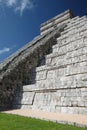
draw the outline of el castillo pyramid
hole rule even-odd
[[[44,23],[40,25],[40,35],[36,37],[30,42],[20,49],[15,53],[2,62],[0,64],[0,110],[14,109],[18,108],[23,109],[30,109],[34,110],[34,109],[51,112],[69,113],[76,114],[82,114],[87,115],[87,16],[80,17],[78,16],[75,17],[70,10],[68,10],[64,12],[51,19]]]

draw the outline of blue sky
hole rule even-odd
[[[39,29],[40,24],[57,15],[58,14],[63,12],[68,9],[71,9],[75,16],[80,15],[80,16],[87,15],[87,0],[0,0],[0,61],[1,61],[13,53],[21,47],[30,41],[36,36],[40,34]]]

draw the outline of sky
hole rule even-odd
[[[68,9],[70,9],[76,17],[77,15],[82,16],[87,15],[87,0],[0,0],[0,62],[7,58],[9,56],[23,46],[33,39],[35,37],[39,35],[40,33],[40,24],[61,13]]]

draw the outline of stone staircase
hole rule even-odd
[[[64,29],[73,17],[73,15],[70,10],[68,10],[64,12],[51,19],[46,22],[42,24],[41,23],[40,30],[41,30],[40,35],[37,36],[24,46],[18,50],[13,54],[6,59],[4,61],[0,62],[0,111],[8,109],[12,109],[13,104],[21,104],[21,101],[18,103],[13,103],[14,98],[15,100],[15,95],[21,92],[17,92],[18,90],[20,91],[20,87],[25,85],[32,84],[36,83],[36,67],[43,65],[45,65],[45,55],[47,55],[52,52],[52,46],[56,44],[57,42],[56,38],[60,37],[62,31],[64,31]],[[22,99],[22,93],[19,99],[18,97],[18,102],[20,98],[21,99]],[[27,104],[26,102],[23,104]],[[24,101],[24,98],[23,99]]]
[[[61,32],[61,36],[57,39],[57,44],[52,46],[52,53],[48,55],[45,56],[45,63],[47,63],[43,66],[37,67],[36,70],[35,75],[36,75],[35,79],[36,83],[31,85],[26,85],[22,87],[20,92],[17,92],[17,94],[13,104],[13,108],[30,109],[35,109],[52,112],[60,112],[78,114],[83,114],[87,115],[87,17],[85,16],[81,17],[77,16],[77,17],[72,18],[67,25],[67,27],[65,27],[63,32]]]

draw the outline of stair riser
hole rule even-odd
[[[51,54],[47,55],[45,59],[46,64],[43,66],[37,67],[35,71],[35,84],[31,85],[25,85],[21,90],[18,96],[16,96],[15,105],[16,106],[20,107],[22,109],[26,108],[27,109],[35,109],[48,111],[52,112],[61,112],[70,113],[83,114],[87,115],[87,18],[85,17],[77,17],[70,20],[67,27],[64,29],[66,30],[61,33],[61,35],[57,40],[57,44],[52,47],[53,50]],[[44,29],[44,27],[48,28],[52,25],[50,24],[49,24],[41,28]],[[60,21],[56,20],[55,19],[55,23]]]
[[[21,106],[22,109],[27,108],[44,110],[49,111],[65,112],[66,112],[66,111],[68,107],[69,112],[68,110],[68,113],[74,113],[72,112],[77,113],[84,114],[86,113],[86,109],[85,107],[87,106],[87,102],[86,98],[83,97],[87,94],[85,91],[87,91],[87,88],[81,88],[77,89],[69,89],[65,90],[67,89],[59,90],[58,91],[51,93],[53,92],[40,93],[36,93],[36,94],[33,101],[33,105],[29,105],[29,103],[28,101],[26,105],[24,104],[19,104],[17,105]],[[72,107],[72,108],[70,111],[69,109]],[[81,110],[84,110],[82,113]],[[76,111],[73,111],[74,110]]]
[[[71,25],[76,25],[85,21],[86,19],[87,21],[87,16],[82,16],[84,17],[78,17],[75,19],[73,18],[71,19],[69,25],[68,23],[68,27],[65,28],[67,28],[73,26]]]
[[[59,47],[56,46],[56,48],[53,48],[53,53],[57,53],[58,52],[60,56],[61,53],[61,55],[68,52],[78,49],[82,47],[86,47],[87,45],[87,41],[86,40],[87,38],[79,38],[79,39],[69,42],[67,42],[67,41],[63,43],[62,41],[62,45]]]
[[[85,24],[80,24],[76,26],[74,26],[68,30],[65,30],[63,33],[61,32],[62,37],[64,38],[72,34],[72,36],[75,32],[75,34],[80,31],[82,30],[86,30],[87,28],[87,22],[83,23]],[[74,32],[74,33],[73,34],[73,32]]]
[[[63,37],[64,36],[60,36],[62,37],[57,39],[57,44],[55,46],[54,44],[52,48],[54,48],[52,49],[59,47],[59,46],[63,46],[65,43],[65,45],[69,43],[78,39],[79,38],[84,38],[85,42],[87,38],[86,39],[87,29],[86,28],[79,31],[75,32],[74,33],[69,35],[70,36],[67,35]]]
[[[87,88],[87,81],[86,76],[87,78],[87,73],[85,73],[77,75],[73,75],[73,74],[69,76],[64,77],[64,74],[65,76],[67,72],[67,68],[65,69],[62,70],[62,71],[59,69],[54,69],[56,70],[52,72],[52,70],[48,71],[48,75],[47,76],[51,75],[49,74],[52,73],[52,75],[55,75],[53,79],[52,76],[51,76],[45,80],[41,80],[37,81],[37,83],[35,87],[31,89],[30,88],[27,92],[27,88],[25,92],[25,88],[24,91],[21,91],[20,95],[16,96],[17,98],[20,97],[22,102],[23,101],[26,99],[26,103],[30,98],[32,98],[31,102],[33,99],[33,97],[36,92],[39,93],[50,92],[54,92],[58,90],[62,90],[61,91],[64,89],[68,89],[66,88],[73,89],[80,88],[84,89],[83,88],[86,90]],[[84,93],[83,97],[86,96],[87,92],[85,91],[85,95]],[[28,94],[30,95],[29,98],[25,98],[29,95]],[[25,97],[22,101],[22,98],[21,97]],[[58,74],[59,72],[59,76]],[[82,96],[81,94],[80,96]]]

